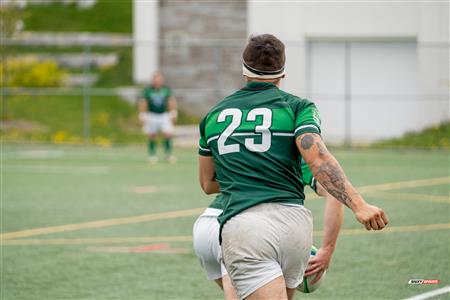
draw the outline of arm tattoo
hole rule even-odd
[[[326,148],[322,142],[316,142],[316,145],[319,151],[319,155],[322,156],[328,153],[327,149]]]
[[[348,207],[350,202],[352,201],[351,198],[345,189],[345,183],[346,181],[345,176],[339,166],[331,162],[324,162],[318,167],[316,176],[319,181],[329,193],[333,196],[338,200]]]
[[[307,150],[311,148],[311,147],[314,143],[314,137],[311,135],[305,135],[301,140],[301,147],[305,150]]]

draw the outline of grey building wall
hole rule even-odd
[[[180,106],[186,111],[200,116],[204,114],[216,103],[229,93],[241,87],[243,83],[241,72],[241,54],[247,38],[247,6],[245,0],[223,2],[225,1],[178,1],[160,0],[159,5],[159,35],[161,42],[159,46],[159,62],[160,68],[166,77],[166,82],[174,91]]]

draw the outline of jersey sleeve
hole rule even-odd
[[[205,130],[206,116],[200,123],[199,128],[200,134],[199,145],[198,154],[202,156],[212,156],[212,154],[211,150],[208,145],[207,142],[205,134]]]
[[[317,108],[314,103],[304,100],[305,102],[300,104],[297,109],[295,123],[295,128],[294,133],[296,137],[305,133],[314,133],[321,134],[321,122],[319,113]]]

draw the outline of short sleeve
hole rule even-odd
[[[199,128],[200,134],[199,145],[198,154],[202,156],[212,156],[211,150],[208,145],[207,142],[205,134],[205,130],[206,116],[200,123]]]
[[[314,103],[307,101],[301,105],[300,105],[296,114],[295,124],[295,128],[294,133],[296,138],[297,137],[302,134],[307,133],[314,133],[321,134],[321,127],[320,129],[321,123],[320,116],[317,108]]]
[[[167,87],[167,96],[169,99],[172,95],[172,90],[171,89]]]

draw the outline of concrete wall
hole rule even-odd
[[[300,96],[308,96],[318,105],[322,115],[326,137],[340,141],[345,138],[346,131],[350,132],[354,140],[366,141],[384,137],[397,136],[409,130],[417,130],[423,127],[449,118],[448,89],[449,91],[448,3],[441,2],[427,3],[398,3],[361,1],[361,3],[353,2],[279,2],[248,1],[248,34],[269,32],[279,36],[287,45],[287,78],[283,84],[283,88]],[[338,84],[341,95],[333,101],[321,98],[315,87],[317,81],[322,81],[320,92],[335,92]],[[364,91],[373,95],[381,94],[371,100],[359,101]],[[390,81],[394,89],[386,88],[385,74],[395,72]],[[351,98],[350,116],[345,116],[345,98]],[[345,44],[350,44],[350,59],[345,57]],[[366,88],[364,78],[374,83],[372,87]],[[330,80],[325,77],[334,72],[335,80]],[[316,46],[321,43],[328,42],[328,48]],[[323,77],[312,76],[318,72],[324,73]],[[370,63],[374,61],[379,61],[378,66]],[[398,46],[388,50],[393,44]],[[386,130],[394,126],[396,130]],[[387,128],[379,124],[388,124]],[[408,72],[417,73],[409,76]],[[404,76],[409,78],[406,82]]]
[[[202,115],[208,111],[213,104],[220,100],[226,94],[242,86],[242,77],[240,73],[241,52],[245,43],[247,31],[246,14],[246,1],[196,1],[188,2],[161,0],[159,8],[160,32],[159,60],[161,69],[166,76],[167,82],[174,90],[181,106],[191,113]]]

